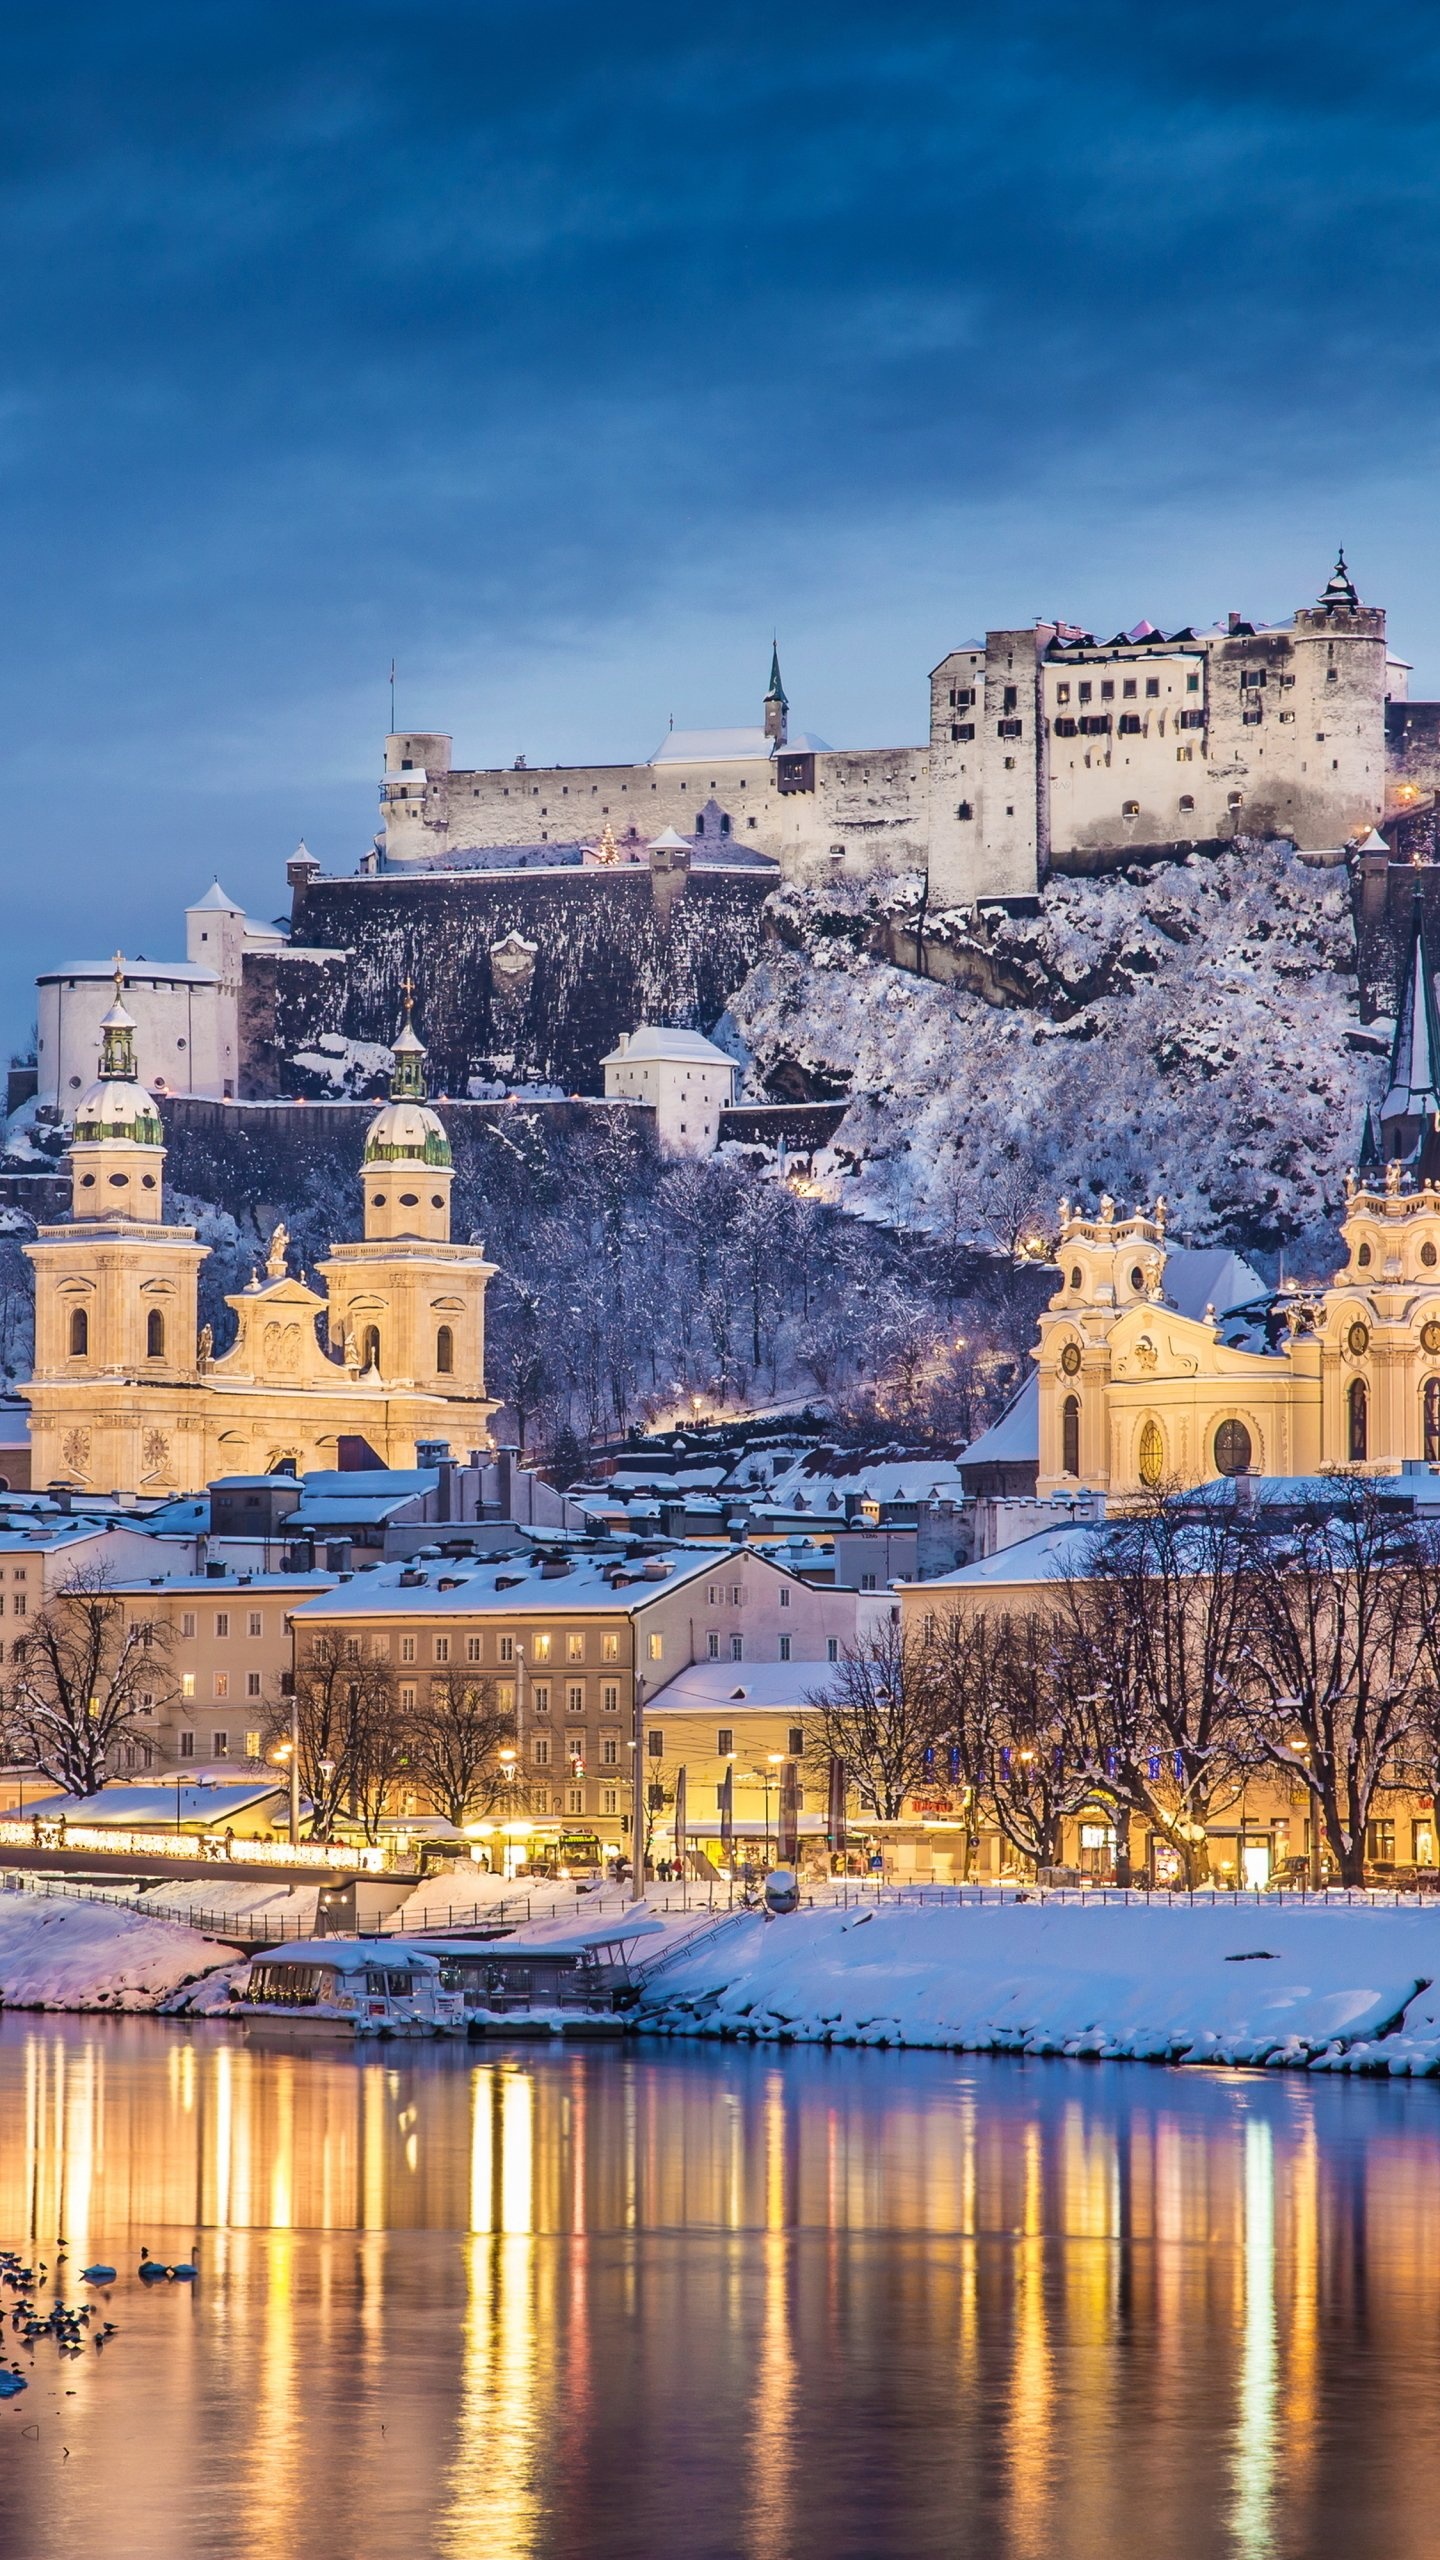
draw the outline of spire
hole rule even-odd
[[[1356,1162],[1358,1171],[1364,1173],[1376,1170],[1381,1165],[1382,1157],[1379,1122],[1373,1104],[1366,1107],[1360,1146]]]
[[[769,684],[764,704],[764,732],[766,737],[781,747],[786,743],[787,729],[788,701],[783,688],[778,659],[778,638],[772,640],[772,665]]]
[[[392,1099],[423,1102],[427,1096],[424,1070],[425,1050],[414,1030],[412,1018],[414,994],[413,982],[408,976],[401,986],[404,1011],[402,1026],[394,1043],[391,1088]]]
[[[1388,1088],[1379,1112],[1382,1153],[1387,1160],[1415,1157],[1440,1108],[1440,1018],[1437,1014],[1433,969],[1418,878],[1412,909],[1411,935],[1398,1006]]]
[[[99,1074],[103,1080],[135,1082],[137,1074],[134,1047],[135,1022],[123,1004],[124,974],[123,956],[118,951],[114,958],[114,1001],[101,1023],[102,1044]]]
[[[1329,580],[1319,599],[1320,606],[1358,608],[1360,600],[1347,566],[1342,548],[1337,555],[1336,563]]]

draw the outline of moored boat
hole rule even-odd
[[[296,1942],[255,1957],[234,1997],[248,2028],[274,2032],[322,2030],[357,2037],[429,2036],[464,2032],[466,2020],[458,1991],[443,1983],[436,1955],[395,1939],[344,1940],[328,1938]]]

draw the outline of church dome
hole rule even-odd
[[[136,1081],[102,1077],[91,1086],[75,1109],[74,1140],[86,1144],[114,1140],[159,1147],[164,1144],[164,1129],[154,1097]]]
[[[372,1122],[366,1136],[363,1161],[366,1165],[410,1161],[438,1168],[450,1168],[452,1161],[450,1143],[438,1115],[424,1102],[410,1098],[396,1098],[384,1105]]]

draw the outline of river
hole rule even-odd
[[[254,2049],[236,2027],[12,2017],[0,2021],[0,2247],[116,2263],[110,2345],[72,2358],[10,2346],[32,2383],[0,2410],[0,2560],[481,2560],[857,2560],[983,2554],[987,2560],[1431,2558],[1440,2534],[1440,2085],[898,2053],[677,2045]],[[139,2252],[180,2259],[198,2242],[199,2283],[141,2286]]]

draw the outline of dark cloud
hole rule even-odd
[[[794,635],[814,725],[843,736],[914,733],[926,660],[981,621],[1047,609],[1101,620],[1286,607],[1314,588],[1338,532],[1412,653],[1437,650],[1425,494],[1434,449],[1440,27],[1415,6],[1049,5],[656,6],[450,0],[100,6],[12,14],[0,44],[0,531],[9,594],[4,634],[11,996],[37,962],[137,923],[155,949],[175,902],[218,865],[241,893],[273,905],[286,841],[304,824],[337,862],[368,838],[385,664],[396,649],[414,689],[410,715],[452,723],[471,751],[643,752],[670,696],[739,717],[773,616]]]

